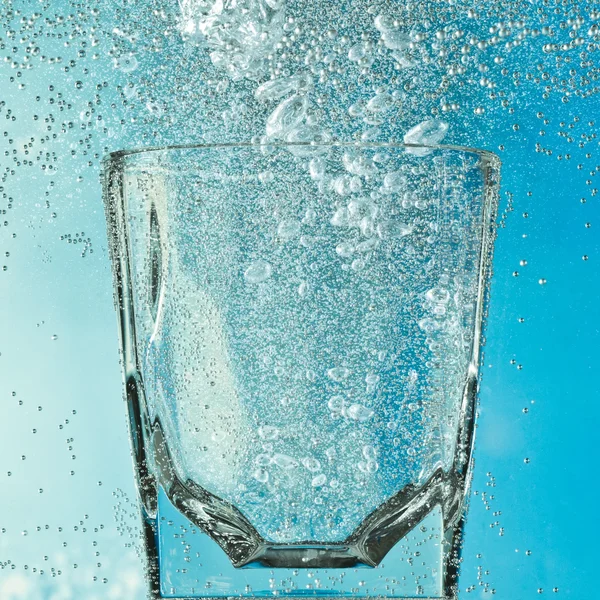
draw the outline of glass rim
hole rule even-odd
[[[152,155],[167,151],[186,150],[217,150],[263,148],[282,149],[300,147],[323,148],[377,148],[446,150],[476,155],[491,161],[501,162],[499,155],[488,150],[459,145],[430,144],[414,144],[394,142],[332,141],[324,143],[302,142],[284,142],[264,143],[240,142],[199,144],[195,143],[157,146],[139,147],[118,150],[110,152],[102,159],[102,163],[109,164],[125,158],[146,154]]]

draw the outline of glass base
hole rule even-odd
[[[268,597],[305,598],[309,596],[321,598],[334,597],[370,598],[377,597],[412,599],[445,599],[443,559],[444,547],[443,519],[441,510],[438,506],[408,534],[398,542],[378,567],[361,566],[333,569],[301,568],[297,569],[263,567],[257,563],[236,569],[218,544],[187,520],[171,503],[161,487],[159,491],[156,526],[151,520],[147,521],[147,538],[152,598],[189,598]]]

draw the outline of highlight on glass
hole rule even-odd
[[[461,147],[388,144],[309,144],[180,146],[116,152],[105,158],[103,183],[131,438],[145,535],[150,593],[155,598],[322,596],[413,598],[455,598],[466,496],[468,490],[483,326],[487,308],[498,196],[500,161],[493,153]]]

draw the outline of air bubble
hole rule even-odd
[[[326,484],[327,478],[325,474],[320,474],[318,475],[312,479],[311,483],[312,487],[320,487]]]
[[[357,403],[351,405],[346,411],[349,418],[361,422],[367,421],[372,418],[374,414],[374,410]]]
[[[327,376],[334,381],[338,382],[342,382],[352,373],[349,369],[345,367],[335,367],[327,370]]]
[[[259,260],[251,264],[244,273],[244,277],[247,282],[251,284],[256,284],[261,283],[269,279],[272,274],[272,267],[267,261]]]

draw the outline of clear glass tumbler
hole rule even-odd
[[[316,144],[179,146],[116,152],[106,158],[103,182],[131,435],[145,534],[151,596],[157,598],[257,596],[455,597],[472,448],[482,329],[487,304],[501,162],[489,152],[459,147],[334,143]]]

